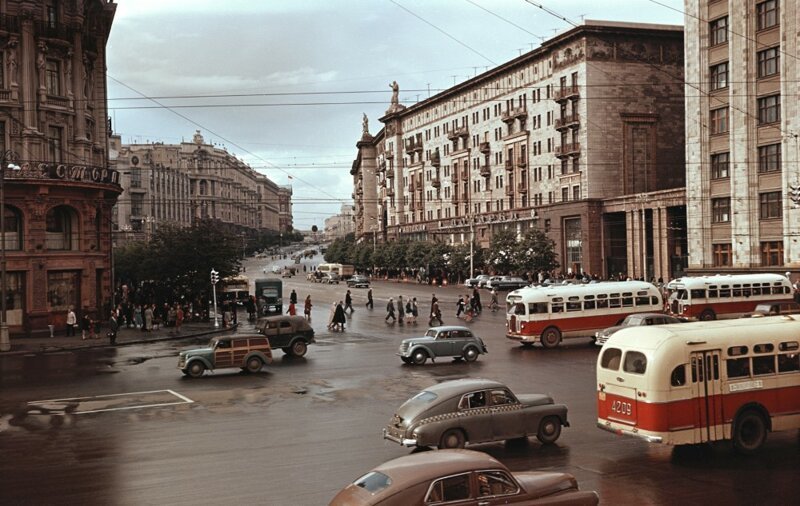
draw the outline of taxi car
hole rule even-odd
[[[487,353],[487,348],[481,338],[474,335],[469,328],[458,326],[440,326],[430,328],[424,336],[405,339],[401,342],[398,353],[402,361],[407,364],[422,365],[429,359],[434,360],[439,357],[452,357],[470,362],[476,361],[479,355]]]
[[[550,396],[541,394],[514,395],[509,388],[500,382],[483,379],[460,379],[440,383],[424,390],[402,404],[383,431],[384,438],[405,446],[449,448],[462,448],[467,444],[518,439],[534,436],[543,444],[552,444],[559,438],[562,426],[569,426],[566,405],[556,404]]]
[[[252,373],[260,371],[263,366],[272,362],[272,354],[269,340],[264,336],[240,336],[222,336],[213,338],[208,347],[183,351],[179,353],[178,367],[185,375],[195,378],[202,376],[206,370],[237,367]]]
[[[330,502],[330,506],[446,504],[483,505],[495,504],[578,505],[596,505],[600,501],[595,491],[580,491],[574,475],[560,472],[512,472],[495,458],[486,454],[469,450],[444,450],[436,452],[423,452],[401,457],[384,463],[357,479],[342,490]]]
[[[285,354],[300,357],[306,354],[308,345],[315,343],[315,334],[313,329],[305,318],[301,316],[279,315],[275,316],[259,318],[256,323],[256,331],[268,337],[270,346],[274,349],[280,348]]]

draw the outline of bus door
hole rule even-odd
[[[720,379],[721,355],[720,350],[710,350],[690,353],[690,362],[692,381],[695,428],[695,442],[703,442],[719,440],[724,438],[723,430],[724,424],[722,401],[722,383]]]

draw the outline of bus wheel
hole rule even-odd
[[[557,328],[553,327],[549,327],[545,329],[541,336],[541,341],[544,348],[552,349],[556,347],[560,344],[561,338],[561,332]]]
[[[765,422],[762,416],[754,410],[748,410],[738,416],[735,422],[733,438],[733,443],[735,450],[743,454],[751,454],[755,452],[762,446],[766,439],[767,435],[767,430]]]
[[[716,319],[716,316],[713,310],[709,309],[707,309],[702,312],[699,317],[700,322],[701,321],[711,321]]]

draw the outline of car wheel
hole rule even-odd
[[[463,357],[466,362],[474,362],[479,357],[479,352],[477,348],[471,346],[467,348],[463,351]]]
[[[196,360],[189,365],[187,369],[188,369],[188,375],[193,378],[197,378],[203,375],[206,368],[204,364],[198,360]]]
[[[703,311],[699,317],[700,321],[711,321],[716,319],[716,316],[713,310],[709,309],[708,309],[704,311]]]
[[[733,443],[735,450],[743,454],[751,454],[755,452],[762,446],[766,439],[767,435],[767,429],[763,417],[757,412],[752,410],[748,410],[738,416],[734,426]]]
[[[536,438],[543,444],[552,444],[559,438],[561,431],[561,422],[559,418],[555,416],[547,416],[540,423]]]
[[[560,343],[561,339],[561,332],[557,328],[553,327],[549,327],[545,329],[541,336],[541,340],[543,347],[550,349],[557,347]]]
[[[291,347],[291,354],[297,357],[302,357],[306,354],[307,350],[307,346],[306,342],[301,339],[299,339],[293,343]]]
[[[420,349],[413,352],[411,359],[415,365],[422,365],[427,361],[428,355],[426,351]]]
[[[439,449],[453,449],[455,448],[460,449],[465,447],[466,439],[463,431],[459,429],[451,429],[446,431],[445,431],[440,440],[439,445]]]
[[[250,373],[255,373],[260,371],[263,366],[262,360],[258,357],[254,357],[248,358],[245,369]]]

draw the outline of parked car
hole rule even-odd
[[[322,277],[321,282],[328,284],[339,284],[340,278],[339,274],[338,274],[334,272],[329,272]]]
[[[179,352],[178,368],[186,375],[195,378],[202,376],[205,370],[211,370],[237,367],[252,373],[260,371],[263,366],[272,362],[272,354],[269,340],[264,336],[254,335],[252,336],[226,336],[216,337],[211,340],[208,347],[183,351]]]
[[[511,276],[502,276],[498,279],[494,279],[487,283],[486,288],[493,289],[500,291],[511,291],[528,286],[529,282],[519,277]]]
[[[775,302],[773,303],[761,303],[757,305],[753,311],[742,315],[743,318],[769,316],[788,314],[800,314],[800,304],[793,302]]]
[[[555,404],[550,396],[542,394],[515,395],[503,383],[482,379],[461,379],[439,383],[426,389],[405,402],[397,411],[383,431],[383,437],[405,446],[449,448],[462,448],[467,444],[525,438],[535,436],[544,444],[554,443],[560,435],[562,426],[569,426],[567,419],[567,407],[562,404]]]
[[[482,286],[479,282],[479,287],[486,288],[491,290],[492,283],[499,280],[505,276],[497,275],[495,276],[490,276],[488,279],[484,280]]]
[[[275,316],[259,318],[256,323],[256,330],[268,338],[270,346],[274,349],[280,348],[285,354],[300,357],[306,354],[308,345],[315,343],[314,331],[307,320],[301,316],[282,315],[280,316]]]
[[[282,278],[288,278],[292,277],[294,273],[293,270],[294,269],[287,269],[289,268],[282,270]]]
[[[638,313],[629,315],[618,325],[610,327],[596,332],[594,338],[596,345],[601,346],[606,342],[611,335],[624,328],[635,326],[642,326],[659,325],[679,323],[684,323],[688,321],[686,318],[678,317],[660,313]]]
[[[464,286],[471,288],[485,286],[486,282],[489,280],[490,276],[485,274],[481,274],[473,278],[469,278],[465,281]]]
[[[463,358],[466,362],[474,362],[480,354],[487,353],[487,349],[482,339],[474,335],[469,328],[457,326],[440,326],[431,328],[426,332],[424,336],[404,339],[401,343],[397,354],[405,364],[423,365],[427,359],[435,360],[440,357],[454,357],[459,360]]]
[[[600,501],[595,491],[580,491],[575,477],[571,474],[558,472],[512,472],[495,458],[484,453],[468,450],[444,450],[436,452],[423,452],[400,457],[380,465],[354,481],[338,493],[330,503],[331,506],[452,504],[477,505],[501,504],[550,505],[596,505]]]
[[[347,279],[346,283],[348,287],[361,288],[369,288],[370,283],[369,279],[365,276],[357,274]]]

